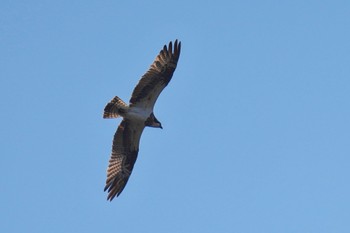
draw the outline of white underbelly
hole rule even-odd
[[[141,120],[145,121],[149,117],[152,112],[152,110],[150,109],[139,108],[137,107],[131,107],[127,113],[127,118],[139,120]]]

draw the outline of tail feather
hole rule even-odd
[[[115,96],[106,106],[104,109],[103,119],[104,118],[116,118],[122,115],[127,112],[128,107],[126,103],[117,96]]]

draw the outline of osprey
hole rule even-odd
[[[103,118],[112,118],[123,117],[122,121],[118,127],[114,136],[111,155],[108,166],[106,183],[104,191],[108,190],[108,195],[107,200],[111,201],[122,192],[131,174],[133,167],[138,155],[140,138],[145,126],[157,128],[162,128],[161,124],[154,115],[153,110],[156,101],[163,89],[167,86],[171,79],[176,68],[180,53],[182,43],[175,40],[174,47],[171,41],[168,46],[165,45],[153,62],[149,69],[142,77],[134,89],[128,105],[116,96],[107,104],[104,110]]]

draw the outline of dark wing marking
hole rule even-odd
[[[130,176],[138,154],[140,138],[144,127],[144,122],[137,122],[124,119],[120,124],[114,136],[111,157],[109,161],[109,165],[107,171],[107,176],[106,185],[104,191],[108,190],[108,196],[107,200],[112,201],[115,196],[119,196],[125,187]]]
[[[153,108],[156,101],[159,95],[163,89],[167,86],[171,79],[176,68],[178,60],[180,55],[181,47],[181,43],[176,40],[173,47],[172,42],[169,43],[168,48],[165,44],[164,46],[147,72],[143,75],[133,92],[130,101],[130,106],[139,106],[145,108]]]

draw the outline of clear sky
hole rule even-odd
[[[73,233],[118,232],[145,233],[164,232],[168,233],[191,232],[287,233],[291,232],[340,233],[350,232],[350,33],[350,2],[334,0],[324,1],[230,1],[162,1],[19,1],[1,0],[0,5],[0,143],[0,207],[0,233]],[[111,202],[106,201],[107,193],[103,192],[113,136],[120,119],[110,120],[101,119],[105,104],[116,95],[128,102],[134,87],[165,43],[176,39],[182,40],[182,53],[173,78],[158,100],[154,111],[164,129],[147,128],[142,135],[139,156],[130,179],[122,194]]]

